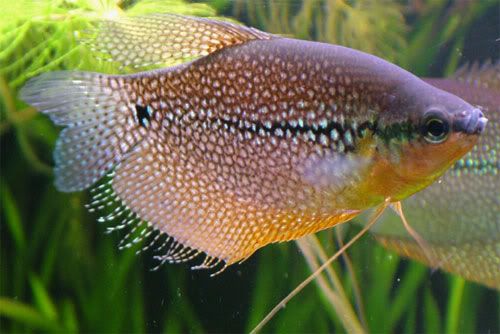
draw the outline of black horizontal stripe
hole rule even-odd
[[[260,122],[248,122],[217,119],[223,124],[241,131],[248,131],[257,135],[261,133],[265,133],[270,136],[280,137],[285,137],[287,132],[291,133],[292,137],[302,136],[310,133],[314,134],[315,142],[320,143],[320,139],[321,135],[326,136],[331,143],[339,144],[341,141],[344,145],[346,152],[355,151],[356,141],[366,135],[368,131],[375,132],[376,128],[376,123],[367,121],[362,123],[354,129],[351,123],[347,121],[343,124],[333,121],[328,122],[325,126],[305,124],[298,122],[295,125],[290,122],[274,122],[267,124]],[[346,135],[349,130],[352,138],[351,142],[347,142]],[[337,131],[338,137],[334,140],[331,135],[333,130]],[[277,134],[281,132],[281,136]]]
[[[404,121],[406,122],[395,123],[388,125],[384,127],[376,126],[375,134],[387,143],[394,139],[401,141],[404,140],[409,140],[414,139],[418,132],[418,127],[414,126],[410,121]]]

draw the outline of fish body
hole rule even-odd
[[[441,268],[460,275],[466,278],[500,290],[500,163],[499,159],[500,149],[500,63],[484,66],[480,72],[473,68],[460,71],[472,72],[464,77],[443,79],[426,79],[425,81],[439,88],[460,96],[471,104],[480,106],[488,117],[489,123],[478,143],[471,151],[453,165],[437,182],[402,202],[404,211],[410,223],[427,242],[435,261]],[[429,259],[424,255],[422,250],[400,225],[395,221],[396,217],[391,217],[391,221],[375,226],[374,232],[378,239],[386,246],[402,254],[428,263]]]
[[[56,124],[65,125],[55,151],[56,184],[62,191],[76,191],[90,187],[109,171],[114,170],[111,186],[114,196],[124,204],[117,212],[129,210],[158,230],[171,236],[176,241],[161,259],[172,262],[186,261],[204,251],[208,256],[202,267],[221,260],[229,264],[244,259],[266,244],[294,239],[349,220],[361,212],[388,199],[398,201],[429,185],[455,161],[472,148],[487,122],[481,111],[455,96],[429,85],[408,72],[379,58],[344,47],[285,38],[228,23],[166,15],[113,23],[104,27],[105,38],[96,40],[95,44],[126,64],[142,59],[148,65],[159,59],[182,58],[184,54],[201,58],[162,69],[123,76],[78,72],[49,73],[31,80],[22,92],[23,99],[48,114]],[[114,48],[116,37],[131,44]],[[184,45],[187,31],[197,37]],[[136,43],[146,51],[137,54]]]

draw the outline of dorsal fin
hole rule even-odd
[[[488,61],[481,65],[476,62],[471,64],[467,64],[461,67],[452,77],[453,78],[479,88],[488,88],[495,91],[500,91],[500,61],[492,62]]]
[[[100,22],[94,34],[85,41],[92,49],[108,56],[110,61],[116,61],[125,66],[136,68],[150,67],[156,65],[172,66],[192,59],[201,57],[226,47],[242,44],[250,40],[263,39],[270,39],[274,36],[250,27],[241,26],[233,23],[209,19],[168,14],[154,14],[145,16],[125,17]]]

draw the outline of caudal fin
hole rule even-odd
[[[135,120],[135,113],[136,103],[130,100],[126,90],[126,81],[125,77],[107,75],[96,73],[60,71],[56,72],[45,73],[37,77],[30,79],[20,92],[21,99],[49,116],[55,124],[66,127],[62,130],[57,141],[54,153],[55,167],[55,184],[58,189],[65,192],[78,191],[88,188],[108,172],[122,159],[124,155],[142,139],[145,134],[145,129],[140,127]]]

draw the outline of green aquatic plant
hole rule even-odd
[[[235,0],[234,13],[238,16],[247,16],[249,21],[267,31],[283,34],[305,39],[311,39],[348,46],[381,56],[392,61],[396,60],[400,51],[406,48],[407,44],[405,37],[407,29],[402,10],[403,6],[395,1],[360,1],[326,0],[280,1],[269,1]]]
[[[0,23],[0,128],[2,151],[1,184],[2,240],[1,249],[2,277],[0,287],[0,330],[18,332],[36,330],[66,332],[91,331],[107,332],[144,331],[146,326],[143,290],[140,283],[130,284],[141,280],[142,266],[135,253],[138,247],[122,252],[116,250],[117,238],[101,237],[102,229],[98,232],[94,223],[96,219],[85,213],[84,204],[88,201],[83,193],[67,195],[56,192],[52,185],[51,153],[58,131],[43,117],[17,99],[17,92],[27,79],[42,72],[61,69],[82,69],[115,73],[120,70],[115,64],[98,62],[90,50],[79,44],[80,34],[86,31],[94,21],[120,15],[138,15],[161,11],[180,14],[213,16],[216,12],[206,4],[192,4],[182,0],[160,1],[99,1],[89,0],[9,1],[1,0],[0,7],[1,18]],[[158,326],[166,330],[187,328],[201,331],[201,326],[193,315],[188,302],[180,299],[178,305],[184,312],[167,323],[158,320]],[[183,285],[178,276],[171,285],[175,290]]]
[[[1,225],[0,332],[234,332],[251,330],[277,301],[291,290],[314,268],[355,232],[352,226],[326,231],[301,242],[301,255],[291,243],[265,248],[243,265],[228,269],[223,275],[213,278],[202,272],[191,272],[188,267],[169,265],[152,274],[148,271],[157,264],[150,259],[152,254],[136,255],[142,244],[123,251],[116,249],[121,234],[104,235],[105,226],[96,224],[96,217],[83,209],[89,194],[61,194],[53,188],[51,154],[58,130],[44,117],[17,99],[17,92],[27,79],[42,72],[61,69],[81,69],[111,73],[122,71],[116,64],[97,61],[92,51],[78,42],[95,20],[121,15],[136,15],[157,12],[171,12],[212,17],[218,14],[213,8],[237,14],[238,19],[271,32],[338,43],[364,50],[426,73],[425,62],[430,63],[441,54],[439,49],[428,57],[425,50],[457,40],[464,41],[469,25],[480,19],[489,1],[468,4],[465,26],[455,22],[462,12],[458,6],[447,6],[445,1],[424,1],[421,11],[414,11],[415,24],[407,25],[404,5],[398,2],[354,1],[209,1],[213,6],[179,0],[149,1],[74,0],[16,1],[0,0],[0,149],[1,155],[0,184]],[[429,272],[424,266],[402,260],[366,238],[349,251],[349,257],[331,266],[318,282],[318,290],[309,287],[272,320],[265,331],[288,332],[324,332],[354,330],[373,332],[418,331],[437,332],[474,331],[495,328],[499,322],[476,314],[493,314],[498,308],[498,298],[487,290],[449,275],[435,274],[438,278],[428,283]],[[456,53],[450,52],[447,59],[451,71],[456,64]],[[350,326],[339,315],[351,315]],[[432,38],[436,34],[442,36],[438,42]]]
[[[151,13],[165,12],[189,15],[211,16],[215,15],[215,11],[205,4],[190,4],[180,0],[163,1],[157,0],[149,0],[134,2],[105,0],[101,1],[86,0],[76,1],[37,1],[23,0],[14,2],[2,0],[0,7],[5,18],[0,23],[0,50],[0,74],[7,79],[10,87],[16,89],[29,78],[45,71],[64,68],[79,69],[100,69],[108,71],[114,70],[111,65],[106,68],[101,68],[102,64],[96,63],[94,55],[82,46],[79,36],[91,27],[91,23],[101,19],[111,18],[121,15],[141,15]]]

